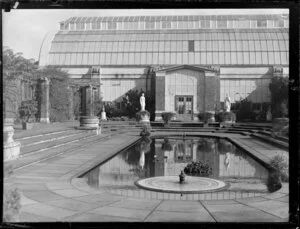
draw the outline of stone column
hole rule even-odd
[[[80,123],[80,127],[77,129],[89,129],[96,130],[98,135],[100,133],[99,122],[99,118],[96,116],[94,116],[94,97],[93,88],[92,84],[87,86],[81,88],[81,110]]]
[[[70,86],[68,86],[69,93],[68,94],[69,111],[69,120],[74,120],[75,116],[74,118],[74,100],[73,102],[74,98],[74,87]]]
[[[165,81],[166,76],[165,72],[158,72],[156,73],[155,86],[155,91],[156,89],[155,98],[155,121],[160,120],[162,120],[161,113],[165,111]]]
[[[49,85],[50,81],[48,78],[44,77],[43,79],[40,79],[40,89],[41,87],[40,94],[41,92],[40,99],[41,99],[40,104],[40,122],[43,123],[49,124],[50,123],[49,116],[49,109],[50,105],[49,94]]]

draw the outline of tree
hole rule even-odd
[[[269,83],[269,87],[271,94],[271,100],[272,116],[275,118],[284,117],[288,115],[288,84],[289,82],[288,77],[276,76],[274,77],[273,77],[270,84]]]
[[[44,77],[48,78],[50,80],[49,91],[50,109],[49,113],[50,117],[50,121],[55,122],[59,122],[64,121],[69,119],[69,107],[70,105],[68,97],[69,97],[69,87],[68,89],[69,83],[68,74],[60,69],[56,67],[50,66],[48,66],[38,71],[38,75]],[[39,90],[37,90],[37,96],[40,96],[41,94]],[[39,102],[40,104],[40,100],[39,98]]]
[[[21,102],[20,94],[19,91],[20,87],[19,85],[21,80],[26,80],[31,81],[37,79],[36,71],[37,65],[34,59],[26,59],[22,57],[22,53],[14,53],[13,50],[7,47],[4,47],[3,54],[3,73],[2,77],[3,85],[3,105],[2,103],[3,111],[3,115],[6,117],[15,117],[18,112],[18,107]]]

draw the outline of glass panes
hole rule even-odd
[[[182,43],[183,45],[183,49],[182,47],[183,51],[188,51],[188,42],[187,41],[183,41]]]
[[[87,31],[88,30],[91,30],[91,23],[86,23],[85,27]]]
[[[183,23],[183,21],[178,21],[178,29],[183,29],[184,28]]]
[[[131,41],[130,44],[130,52],[134,52],[135,50],[135,44],[136,42]]]
[[[227,26],[227,20],[218,20],[217,23],[217,28],[226,28]]]
[[[194,21],[189,21],[187,22],[188,24],[188,29],[194,29]]]
[[[207,51],[212,51],[212,41],[207,41],[206,44]]]
[[[207,64],[213,64],[212,57],[212,52],[207,52]]]
[[[237,64],[237,52],[230,52],[231,58],[231,64]]]
[[[219,52],[219,60],[217,64],[225,64],[225,53],[223,52]]]
[[[159,57],[158,55],[159,59],[158,57],[159,64],[162,64],[160,65],[164,64],[164,53],[163,52],[159,52]]]
[[[171,64],[176,64],[176,53],[175,52],[171,52],[170,54],[171,58]]]
[[[188,64],[188,53],[187,52],[183,52],[182,61],[183,64]]]
[[[225,50],[224,41],[220,40],[218,42],[218,50],[220,51],[224,51]],[[226,43],[227,42],[228,47],[229,45],[229,41],[226,41],[225,40],[225,45]]]
[[[130,65],[134,65],[135,64],[134,53],[130,52],[132,53],[129,53],[129,57],[128,64]]]
[[[200,52],[200,56],[201,62],[202,64],[206,64],[207,63],[206,60],[206,52]]]
[[[233,21],[231,20],[227,20],[227,28],[233,28]]]
[[[255,52],[250,52],[250,64],[256,64],[256,61],[254,60],[256,60],[255,56]]]
[[[126,52],[130,51],[130,42],[124,42],[124,52]]]
[[[107,30],[115,30],[117,27],[117,23],[115,22],[108,22],[107,28],[109,29]]]
[[[262,64],[268,64],[268,57],[267,52],[262,52]]]
[[[137,52],[141,51],[142,43],[143,42],[138,41],[136,42],[135,43],[135,49]]]
[[[146,57],[146,62],[150,64],[152,64],[152,52],[147,52]]]
[[[236,46],[236,41],[230,41],[230,49],[231,47],[230,51],[237,51]]]
[[[123,57],[122,62],[123,65],[128,65],[129,53],[123,53]]]
[[[182,52],[180,52],[176,54],[176,60],[177,64],[181,65],[182,63]]]
[[[191,64],[195,64],[194,52],[193,54],[193,52],[189,52],[188,57],[188,63]]]
[[[277,51],[277,53],[275,50],[274,55],[274,60],[275,64],[281,64],[280,56],[280,52]]]
[[[239,51],[243,51],[242,42],[241,40],[238,40],[236,41],[237,49],[235,50]]]
[[[250,21],[248,20],[242,20],[238,21],[238,28],[250,28]]]
[[[145,22],[145,28],[148,29],[154,29],[155,28],[155,24],[154,21],[149,21]]]
[[[188,22],[187,21],[183,21],[183,28],[186,29],[188,28]]]
[[[273,51],[274,49],[273,48],[273,44],[272,40],[268,40],[270,41],[267,41],[267,47],[268,51]]]
[[[266,28],[267,26],[267,20],[258,20],[257,23],[257,27],[260,28]]]
[[[244,58],[243,64],[249,64],[250,63],[249,56],[249,52],[243,52],[243,60]]]
[[[170,53],[169,52],[165,52],[164,55],[164,63],[166,64],[170,64]]]
[[[274,52],[268,52],[268,56],[269,64],[274,64],[275,63],[274,56]]]
[[[225,60],[224,63],[227,64],[231,64],[231,61],[230,52],[225,52],[224,54],[226,55],[224,56]]]
[[[206,41],[200,41],[200,51],[206,51]]]
[[[255,50],[257,51],[261,51],[261,44],[259,40],[255,40],[254,42]]]
[[[244,63],[243,60],[243,53],[241,52],[237,52],[237,64],[243,64]]]
[[[256,64],[260,64],[258,65],[262,64],[262,59],[261,52],[256,52],[255,55],[256,60]]]
[[[167,29],[171,28],[171,22],[169,21],[163,21],[162,23],[162,27],[163,29]]]
[[[169,51],[167,52],[171,51],[171,42],[169,41],[165,41],[165,51]]]
[[[134,53],[135,57],[134,55],[135,63],[136,64],[140,64],[140,55],[142,55],[138,52],[139,53]]]
[[[249,40],[249,49],[250,51],[254,51],[255,50],[254,41],[253,40]]]
[[[212,41],[212,51],[218,51],[218,41]]]
[[[70,23],[70,30],[75,30],[75,24],[74,23]]]
[[[281,64],[288,64],[287,54],[289,53],[285,52],[282,52],[280,53],[281,57]]]
[[[263,51],[267,51],[267,42],[265,40],[261,40],[261,50]]]
[[[201,63],[200,60],[200,53],[199,52],[195,52],[195,64],[200,64]]]
[[[243,51],[249,51],[248,41],[246,40],[244,40],[242,41],[243,45]]]
[[[200,21],[201,25],[201,28],[210,28],[210,20],[202,20]]]
[[[251,26],[251,28],[256,28],[257,26],[257,21],[255,20],[251,20],[250,24]]]
[[[171,25],[172,30],[173,29],[177,29],[177,21],[175,21],[173,22],[172,20]]]

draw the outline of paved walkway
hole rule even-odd
[[[87,147],[78,149],[65,154],[58,155],[52,158],[15,171],[4,183],[4,188],[17,187],[22,192],[20,222],[51,222],[56,221],[79,222],[112,222],[121,221],[126,222],[135,221],[152,222],[161,221],[173,222],[177,221],[186,222],[288,222],[288,184],[284,184],[280,190],[274,193],[258,197],[242,198],[231,200],[188,200],[186,196],[181,199],[168,200],[160,199],[153,199],[149,196],[141,197],[133,196],[123,196],[91,188],[81,179],[77,177],[112,156],[125,147],[139,139],[138,132],[119,133],[101,142],[95,142]],[[227,136],[257,154],[255,155],[265,161],[278,152],[277,148],[273,147],[266,152],[268,146],[255,141],[250,137],[233,134],[219,134],[219,136]],[[168,132],[159,135],[172,134]]]

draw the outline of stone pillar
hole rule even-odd
[[[101,131],[99,127],[99,118],[96,116],[94,116],[94,97],[93,88],[92,84],[87,86],[81,88],[81,110],[80,123],[80,127],[77,129],[91,129],[96,130],[97,134],[98,135]]]
[[[49,97],[49,84],[50,82],[48,78],[44,77],[43,79],[40,79],[40,85],[39,85],[41,90],[40,91],[40,100],[41,98],[40,105],[40,117],[39,121],[42,123],[50,124],[49,115],[50,102]]]
[[[68,88],[69,92],[68,90],[69,93],[68,94],[69,112],[69,120],[73,120],[75,119],[74,114],[74,100],[73,102],[74,98],[73,99],[74,95],[74,87],[70,86]]]
[[[155,88],[156,91],[155,96],[155,121],[162,120],[161,113],[165,111],[165,85],[166,77],[165,72],[158,72],[156,73]]]

